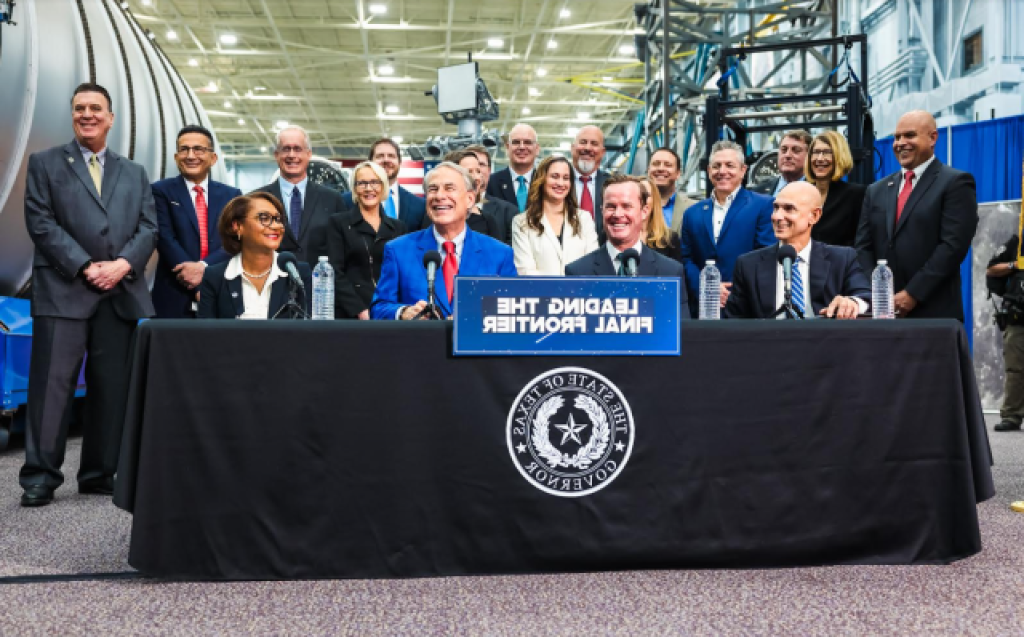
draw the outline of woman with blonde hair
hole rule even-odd
[[[526,210],[514,218],[512,226],[512,244],[516,269],[520,275],[537,275],[564,276],[566,265],[599,248],[594,220],[590,214],[579,210],[574,189],[575,176],[569,159],[562,156],[550,156],[542,161],[536,169],[529,191]]]
[[[816,185],[823,199],[822,216],[812,229],[811,238],[831,245],[853,246],[860,214],[866,189],[866,185],[844,182],[843,178],[853,169],[853,161],[849,146],[844,136],[835,131],[827,131],[816,136],[813,140],[805,162],[805,176],[807,181]]]
[[[649,196],[648,201],[650,205],[651,214],[649,214],[645,228],[644,245],[658,253],[669,258],[682,263],[683,259],[679,235],[667,226],[664,219],[664,215],[660,213],[662,205],[660,194],[656,184],[650,176],[643,178],[641,182]],[[682,215],[685,210],[677,210],[675,214]]]

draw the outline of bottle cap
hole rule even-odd
[[[707,260],[706,259],[705,265],[715,265],[715,260],[711,259]]]
[[[318,261],[321,262],[327,262],[328,260],[328,256],[319,256]]]
[[[877,262],[878,265],[887,265],[887,260],[885,259],[879,259]]]

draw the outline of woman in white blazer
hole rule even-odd
[[[563,156],[550,156],[540,163],[531,182],[526,210],[513,219],[511,241],[518,275],[537,275],[564,276],[566,265],[599,248],[594,220],[588,212],[579,212],[574,188],[575,178],[570,161]]]

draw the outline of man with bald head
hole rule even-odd
[[[867,311],[871,294],[870,284],[859,263],[855,249],[822,243],[811,239],[811,230],[821,217],[823,201],[816,187],[806,182],[795,182],[783,187],[773,202],[772,227],[778,243],[740,256],[735,263],[732,290],[725,307],[725,315],[730,318],[772,318],[784,300],[783,268],[777,261],[780,246],[791,245],[797,253],[797,261],[793,266],[791,288],[792,303],[807,319],[819,316],[843,319],[852,319]]]
[[[975,181],[971,174],[954,169],[939,162],[934,155],[937,133],[936,123],[930,112],[912,111],[900,117],[894,134],[893,149],[902,169],[869,186],[865,195],[855,242],[861,264],[866,272],[871,272],[879,259],[886,259],[894,277],[894,309],[897,318],[954,318],[964,321],[960,273],[960,266],[968,252],[978,224],[978,216]]]
[[[607,173],[599,169],[605,153],[604,138],[603,132],[597,126],[587,125],[579,130],[571,147],[572,162],[576,172],[575,185],[579,209],[590,213],[594,220],[598,236],[603,240],[605,233],[604,225],[602,221],[602,193]]]
[[[505,200],[517,206],[519,212],[525,211],[529,189],[533,175],[535,162],[540,152],[536,131],[528,124],[519,123],[512,128],[507,137],[506,148],[509,163],[508,167],[492,174],[489,180],[486,193],[489,198]]]

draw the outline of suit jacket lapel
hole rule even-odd
[[[423,281],[427,280],[426,268],[423,263],[423,258],[427,251],[438,249],[432,227],[420,232],[421,236],[417,242],[415,256],[423,277]],[[446,315],[450,315],[451,311],[451,306],[448,300],[448,294],[443,275],[443,264],[435,274],[435,293],[437,304]],[[460,271],[463,264],[460,263]]]
[[[905,206],[894,233],[898,231],[906,222],[906,220],[917,204],[923,197],[928,189],[937,177],[940,165],[937,158],[932,163],[925,171],[920,180],[913,188]]]
[[[289,284],[287,277],[280,277],[273,282],[272,286],[268,310],[268,319],[274,316],[279,310],[286,303]]]
[[[98,204],[102,206],[103,202],[88,171],[88,167],[76,142],[73,141],[65,147],[69,163],[73,173],[77,176]]]
[[[105,208],[108,206],[116,189],[116,185],[121,169],[121,164],[120,157],[108,148],[106,154],[104,165],[102,183],[102,203]]]
[[[745,189],[741,188],[737,193],[730,206],[725,216],[721,230],[719,234],[719,239],[726,235],[733,219],[741,214],[744,206],[746,205],[749,199],[749,195]]]
[[[902,175],[902,171],[898,171],[888,177],[885,196],[886,228],[890,239],[894,232],[895,221],[897,204],[898,204],[899,186]]]
[[[185,215],[198,236],[199,231],[197,215],[187,183],[184,178],[180,173],[174,184],[174,194],[180,207],[185,211]],[[208,201],[208,211],[210,207],[209,202],[211,198],[210,193],[207,193]],[[212,190],[212,184],[210,189]]]
[[[303,211],[300,226],[299,239],[305,235],[310,223],[311,218],[316,210],[316,204],[319,192],[319,188],[310,181],[307,181],[306,192],[306,196],[303,205]]]
[[[653,249],[645,246],[640,253],[639,265],[638,270],[638,275],[643,276],[654,276],[658,275],[658,271],[657,260]],[[605,254],[607,254],[607,250],[604,250]]]
[[[819,309],[826,307],[829,301],[825,294],[825,286],[828,279],[831,263],[826,254],[827,246],[817,241],[812,241],[811,261],[808,265],[810,284],[810,296],[812,313],[816,316]],[[814,307],[816,301],[820,307]]]
[[[603,230],[603,187],[606,176],[605,171],[597,170],[594,182],[595,193],[594,202],[594,218],[596,231],[600,234]]]
[[[756,281],[754,291],[759,297],[753,301],[759,304],[762,318],[770,318],[776,310],[776,299],[778,295],[777,284],[778,275],[777,264],[778,247],[772,250],[766,250],[757,264],[755,273]]]
[[[240,316],[245,312],[242,290],[242,283],[241,274],[233,279],[227,279],[226,282],[235,311],[235,317]]]
[[[543,229],[541,240],[550,242],[554,246],[560,262],[564,265],[563,243],[558,239],[546,216],[542,216],[541,221]],[[567,228],[568,222],[563,220],[563,238]],[[532,230],[528,228],[528,231]]]
[[[596,251],[593,263],[595,274],[599,276],[613,276],[617,275],[617,271],[606,248],[602,247]]]

